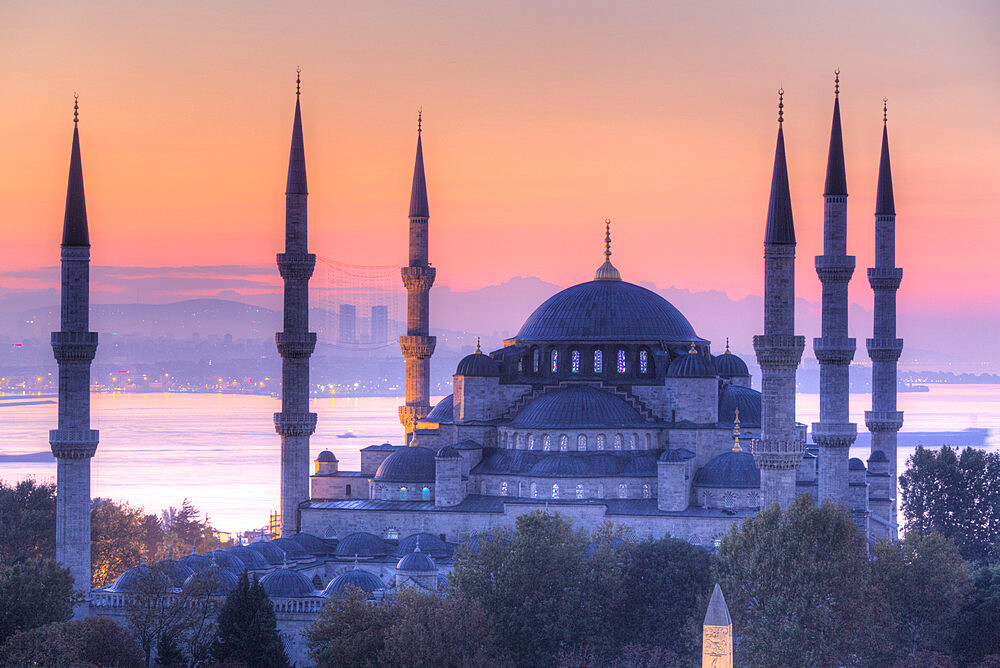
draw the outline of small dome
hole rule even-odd
[[[753,389],[730,384],[726,384],[719,401],[718,423],[729,428],[734,424],[736,408],[739,412],[740,425],[744,427],[761,428],[761,393]]]
[[[325,463],[329,463],[338,462],[337,457],[329,450],[323,450],[319,455],[316,460],[318,462]]]
[[[226,549],[225,552],[233,555],[239,558],[247,569],[254,570],[259,570],[269,568],[269,563],[261,553],[244,545],[238,545]]]
[[[741,358],[729,351],[727,343],[727,348],[725,352],[714,357],[715,366],[719,376],[727,379],[749,377],[750,375],[747,365]]]
[[[302,558],[307,556],[306,551],[301,544],[288,537],[282,537],[269,541],[271,545],[283,551],[283,559],[293,559]]]
[[[440,423],[453,423],[453,404],[454,398],[453,394],[449,394],[440,401],[421,422]]]
[[[680,450],[673,449],[671,450],[665,450],[660,456],[658,461],[670,463],[685,463],[689,458],[684,455]]]
[[[489,356],[481,352],[477,346],[477,351],[463,358],[459,363],[455,371],[455,375],[471,377],[499,377],[500,373],[499,364]]]
[[[620,397],[594,387],[579,385],[571,385],[546,392],[533,400],[514,417],[509,426],[513,428],[593,428],[602,427],[606,428],[649,425],[635,409]]]
[[[414,552],[418,544],[422,552],[438,558],[447,557],[451,554],[451,551],[445,542],[439,537],[429,533],[420,533],[410,535],[400,540],[395,554],[401,556]]]
[[[366,532],[357,532],[348,535],[341,539],[337,547],[336,552],[337,556],[348,557],[356,555],[362,557],[376,557],[388,555],[389,551],[384,541],[379,537],[373,534]]]
[[[206,587],[209,593],[216,595],[225,595],[236,589],[238,585],[238,579],[236,575],[230,571],[221,567],[217,564],[214,564],[209,567],[190,576],[184,583],[184,588],[189,588],[197,584]]]
[[[479,443],[470,439],[465,440],[461,441],[454,446],[456,450],[480,450],[484,447]]]
[[[705,487],[734,488],[760,488],[760,472],[751,453],[730,451],[717,456],[712,459],[696,472],[694,486]]]
[[[176,561],[192,569],[195,572],[208,568],[211,564],[211,559],[203,555],[200,555],[193,552],[180,558]]]
[[[666,373],[667,377],[684,378],[711,378],[717,375],[712,357],[696,352],[689,352],[680,355],[671,361]]]
[[[875,450],[877,451],[872,452],[868,460],[870,464],[871,463],[888,463],[888,458],[885,452],[880,450]]]
[[[442,459],[447,458],[461,458],[460,453],[452,446],[444,446],[438,450],[435,456]]]
[[[309,533],[300,532],[292,536],[290,539],[300,545],[307,554],[315,556],[335,555],[336,544],[332,543]]]
[[[849,458],[849,471],[865,471],[866,469],[865,465],[861,459],[857,458]]]
[[[428,448],[417,446],[402,448],[388,456],[379,466],[374,477],[374,482],[434,482],[435,474],[434,451]]]
[[[213,551],[209,552],[204,555],[224,569],[238,575],[242,573],[247,567],[239,557],[226,551],[217,549]]]
[[[302,573],[282,567],[264,575],[260,580],[261,585],[270,597],[296,597],[313,595],[315,590],[310,580]]]
[[[184,581],[194,573],[191,568],[172,559],[168,559],[157,563],[152,568],[167,577],[175,587],[179,587],[183,585]]]
[[[261,554],[267,561],[269,565],[280,565],[284,563],[285,559],[285,554],[283,550],[272,544],[273,541],[262,540],[251,543],[246,547]]]
[[[123,593],[136,591],[140,585],[153,576],[152,570],[144,561],[139,565],[123,572],[106,591]]]
[[[432,558],[428,555],[420,551],[418,547],[415,551],[405,555],[399,560],[396,566],[396,570],[414,572],[436,572],[437,568]]]
[[[350,588],[358,588],[368,594],[384,588],[384,583],[375,574],[356,567],[352,570],[346,571],[336,576],[321,593],[326,597],[338,597],[347,594]]]

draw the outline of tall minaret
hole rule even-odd
[[[75,588],[88,594],[91,582],[91,459],[95,454],[99,438],[98,431],[90,428],[90,368],[98,343],[98,333],[89,331],[89,275],[90,247],[78,129],[78,104],[74,102],[74,126],[61,250],[61,331],[51,333],[51,342],[59,373],[58,428],[50,431],[51,450],[57,461],[56,559],[71,571]],[[79,617],[87,613],[85,604],[76,608],[75,615]]]
[[[890,481],[889,491],[891,516],[884,519],[895,525],[896,519],[897,456],[896,452],[897,434],[903,424],[903,413],[897,410],[897,363],[903,347],[903,340],[896,337],[896,294],[902,279],[902,269],[895,266],[895,214],[887,132],[887,110],[883,99],[883,130],[875,215],[875,267],[868,269],[868,278],[874,293],[874,325],[873,338],[867,340],[868,353],[872,363],[872,410],[865,413],[866,426],[871,433],[871,452],[881,451],[888,457]]]
[[[847,506],[848,502],[848,471],[849,449],[856,438],[857,425],[849,421],[849,366],[855,354],[855,339],[848,337],[848,284],[855,269],[855,257],[847,255],[846,176],[839,104],[839,68],[835,80],[835,99],[824,195],[824,254],[815,258],[816,271],[822,284],[822,336],[814,339],[814,353],[820,365],[820,421],[812,425],[812,440],[820,447],[818,489],[820,502],[829,501]]]
[[[315,267],[315,255],[307,252],[307,185],[300,108],[300,80],[297,76],[296,100],[286,190],[285,252],[277,255],[277,264],[284,283],[284,329],[276,334],[277,347],[282,359],[282,411],[274,414],[275,429],[281,436],[281,531],[283,536],[297,533],[299,528],[299,505],[309,498],[309,440],[316,427],[317,415],[309,411],[309,359],[316,345],[316,334],[309,331],[308,281]]]
[[[777,501],[782,509],[790,505],[795,495],[796,471],[801,464],[805,443],[799,438],[795,417],[796,372],[804,347],[804,337],[794,335],[795,291],[794,286],[795,234],[790,199],[783,133],[783,90],[779,90],[779,124],[764,245],[764,334],[754,336],[754,346],[762,374],[762,437],[753,443],[753,454],[761,474],[761,507],[767,507]]]
[[[406,363],[405,405],[399,407],[399,418],[409,435],[418,420],[430,413],[430,361],[437,339],[429,334],[429,291],[434,281],[436,270],[428,263],[428,227],[429,213],[421,143],[422,118],[418,113],[418,136],[409,210],[409,264],[401,269],[402,280],[407,292],[407,334],[400,337],[400,344]]]

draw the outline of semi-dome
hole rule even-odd
[[[455,371],[455,375],[471,377],[499,377],[500,373],[499,364],[490,357],[480,351],[477,343],[477,351],[463,358],[459,363]]]
[[[245,567],[251,570],[257,570],[269,568],[269,563],[261,553],[244,545],[237,545],[224,550],[229,553],[239,558],[243,563]]]
[[[374,574],[366,570],[355,567],[336,576],[321,593],[326,597],[339,597],[347,594],[350,588],[358,588],[368,594],[385,587],[384,583]]]
[[[203,588],[210,594],[219,595],[225,595],[235,590],[238,585],[238,577],[230,571],[221,567],[216,563],[188,577],[184,584],[185,590],[196,586]]]
[[[341,539],[336,550],[336,555],[344,557],[356,556],[365,557],[375,557],[387,555],[389,551],[384,541],[379,537],[373,534],[366,532],[357,532],[348,535]]]
[[[615,280],[595,280],[566,288],[545,301],[530,315],[514,338],[519,341],[655,341],[686,342],[698,338],[688,320],[668,301],[650,290],[631,283]]]
[[[309,578],[297,571],[282,567],[275,570],[263,576],[260,580],[261,585],[270,597],[296,597],[313,595],[315,590]]]
[[[277,546],[273,545],[273,541],[261,540],[248,544],[248,548],[261,554],[267,561],[269,565],[281,565],[285,560],[285,552]]]
[[[649,426],[642,416],[630,405],[620,397],[593,387],[583,385],[562,387],[540,395],[519,412],[510,423],[510,428],[604,428]]]
[[[220,549],[216,549],[207,553],[204,555],[220,566],[222,568],[238,575],[248,568],[245,563],[237,556],[229,552]]]
[[[719,424],[729,426],[734,423],[736,415],[735,410],[739,409],[739,416],[741,427],[761,428],[761,393],[750,388],[727,384],[724,389],[720,398],[718,417]]]
[[[420,551],[418,547],[412,552],[403,556],[397,563],[396,569],[401,571],[418,572],[436,572],[437,568],[432,558],[428,555]]]
[[[709,356],[695,351],[692,344],[692,349],[687,353],[682,354],[671,361],[666,373],[667,377],[684,378],[711,378],[717,375],[713,359]]]
[[[449,445],[438,449],[435,456],[442,459],[449,458],[461,458],[461,455],[455,447]]]
[[[316,461],[323,463],[332,463],[338,461],[336,457],[332,452],[328,450],[323,450],[319,455]]]
[[[435,557],[447,557],[450,553],[448,546],[440,537],[425,532],[410,535],[400,540],[396,552],[397,555],[401,556],[415,551],[419,544],[420,551]]]
[[[295,542],[301,546],[307,554],[317,556],[331,555],[335,553],[335,544],[309,533],[302,532],[292,535],[291,540]]]
[[[694,486],[705,487],[732,488],[760,488],[760,472],[751,453],[740,451],[730,451],[717,456],[712,459],[695,474]]]
[[[725,352],[714,357],[715,366],[719,376],[727,379],[749,377],[750,373],[746,363],[738,356],[730,352],[727,344],[727,348]]]
[[[436,404],[427,416],[421,420],[421,422],[442,423],[453,423],[454,407],[453,403],[454,399],[453,394],[449,394]]]
[[[435,464],[434,460],[435,452],[429,448],[418,446],[401,448],[386,458],[379,466],[373,481],[378,482],[399,482],[408,483],[412,482],[433,483],[435,479]]]

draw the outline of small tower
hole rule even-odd
[[[299,525],[299,506],[309,497],[309,439],[316,429],[317,414],[309,412],[309,360],[316,344],[316,334],[309,331],[308,283],[315,266],[315,255],[307,252],[307,187],[300,105],[299,77],[298,77],[286,193],[285,252],[277,255],[277,264],[284,283],[284,329],[276,334],[276,344],[282,360],[282,411],[274,414],[275,429],[281,437],[281,532],[284,537],[297,533]]]
[[[783,133],[783,90],[779,90],[779,124],[764,244],[765,271],[764,288],[764,334],[755,336],[753,343],[762,373],[762,423],[761,438],[753,443],[753,454],[761,475],[761,507],[767,507],[777,501],[782,509],[790,505],[795,494],[796,471],[800,466],[804,450],[804,441],[800,438],[795,419],[795,377],[804,347],[804,337],[794,335],[794,266],[796,241],[790,199]]]
[[[422,118],[418,113],[418,136],[409,210],[409,264],[401,269],[402,280],[407,292],[407,334],[400,337],[400,346],[405,359],[406,376],[405,387],[405,405],[399,407],[399,417],[408,435],[415,428],[418,421],[430,412],[430,359],[435,349],[436,337],[429,336],[429,291],[434,281],[436,270],[428,263],[428,229],[429,213],[422,153]]]
[[[871,433],[871,460],[887,461],[888,482],[887,517],[882,517],[892,528],[890,538],[896,539],[897,433],[903,424],[903,413],[897,410],[897,365],[903,346],[903,340],[896,337],[896,293],[901,283],[902,269],[895,266],[895,212],[887,132],[887,110],[883,99],[883,129],[875,214],[875,267],[868,269],[868,280],[874,292],[874,325],[873,338],[867,340],[868,353],[872,363],[872,410],[865,413],[866,426]],[[872,505],[873,514],[884,514],[883,508]],[[876,453],[882,453],[884,457],[876,457]]]
[[[835,98],[824,195],[824,254],[815,258],[815,267],[822,285],[822,336],[814,339],[814,353],[820,365],[820,422],[812,424],[812,439],[819,449],[819,502],[828,501],[848,506],[848,450],[856,438],[856,425],[849,421],[849,366],[855,354],[856,340],[848,337],[848,284],[855,269],[855,257],[847,255],[846,176],[839,104],[839,69],[835,81]]]
[[[57,461],[56,559],[72,573],[75,589],[88,593],[91,585],[91,458],[95,455],[99,438],[98,431],[90,428],[90,369],[98,343],[98,333],[89,331],[89,273],[90,247],[78,127],[78,104],[74,102],[74,125],[61,250],[61,330],[51,334],[51,344],[59,371],[58,428],[49,433],[51,449]],[[87,613],[85,603],[75,609],[77,619]]]
[[[716,584],[710,599],[703,626],[703,647],[702,664],[703,668],[733,668],[733,643],[732,624],[728,609],[720,586]]]

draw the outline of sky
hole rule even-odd
[[[762,291],[762,241],[775,142],[777,87],[784,87],[785,134],[798,245],[798,296],[819,300],[813,257],[822,252],[822,194],[833,101],[833,69],[839,67],[848,182],[849,249],[859,266],[849,292],[853,303],[872,304],[863,268],[871,265],[883,95],[887,98],[897,214],[898,262],[905,272],[899,298],[901,311],[946,314],[1000,311],[996,250],[1000,245],[1000,4],[993,2],[566,2],[119,2],[0,2],[0,266],[0,288],[39,287],[24,274],[57,263],[71,137],[73,91],[80,93],[80,126],[93,262],[108,266],[272,265],[283,240],[284,191],[297,66],[302,68],[302,106],[309,186],[310,250],[330,260],[365,265],[404,264],[417,109],[423,108],[424,150],[430,205],[430,256],[440,284],[466,291],[522,275],[566,286],[589,279],[602,259],[604,218],[612,219],[613,261],[627,280],[695,290],[719,290],[736,300]]]

